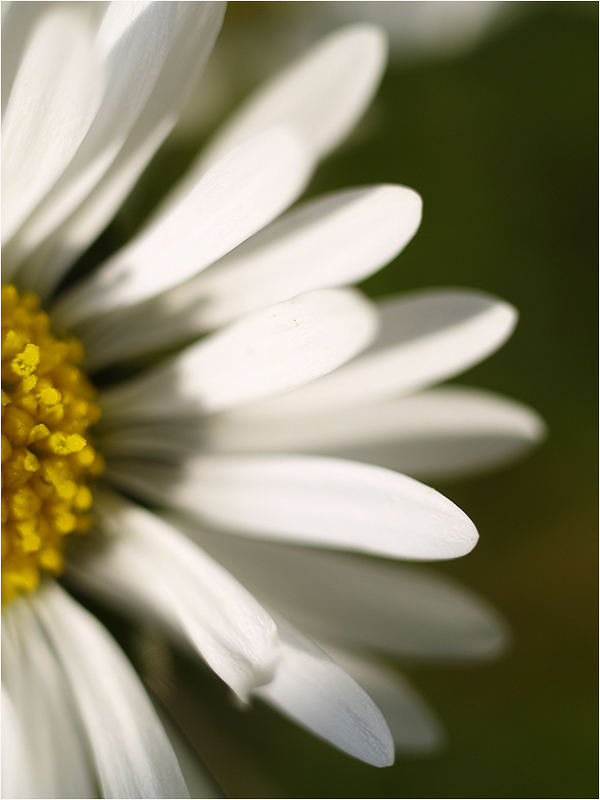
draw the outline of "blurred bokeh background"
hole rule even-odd
[[[390,64],[375,102],[352,137],[318,169],[308,194],[375,182],[397,182],[416,188],[424,199],[424,221],[415,239],[394,263],[363,285],[374,298],[426,286],[478,287],[511,301],[521,313],[517,332],[500,352],[456,381],[501,392],[535,407],[548,423],[549,437],[529,458],[494,473],[436,486],[475,520],[482,538],[471,556],[438,567],[487,599],[508,620],[513,636],[507,654],[496,660],[478,664],[401,666],[438,715],[447,735],[438,753],[399,757],[393,769],[375,770],[344,756],[261,706],[241,715],[229,701],[223,688],[178,653],[170,661],[182,698],[180,723],[229,797],[597,797],[597,403],[597,39],[597,3],[231,3],[214,58],[185,118],[162,148],[121,213],[94,249],[108,249],[133,231],[169,186],[186,168],[217,123],[258,83],[329,31],[348,21],[375,21],[387,28],[391,41]],[[139,655],[125,627],[116,631],[136,659]]]

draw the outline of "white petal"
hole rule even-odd
[[[92,30],[77,16],[61,8],[50,9],[39,20],[28,41],[9,98],[3,125],[2,160],[2,218],[3,242],[7,242],[26,216],[42,198],[72,158],[90,125],[99,105],[103,81],[101,64],[93,47]]]
[[[494,0],[483,2],[453,2],[432,6],[430,2],[394,4],[387,2],[374,3],[370,0],[354,0],[348,3],[331,3],[323,7],[322,25],[340,24],[367,18],[385,29],[391,40],[390,54],[397,64],[423,63],[424,59],[445,59],[454,58],[481,42],[500,19],[507,18],[514,12],[519,13],[519,7]]]
[[[195,458],[181,467],[138,462],[110,467],[108,476],[122,485],[140,492],[145,496],[193,514],[208,524],[246,535],[295,543],[360,551],[397,558],[430,559],[454,558],[470,552],[477,540],[477,531],[467,516],[451,502],[432,489],[405,476],[378,467],[334,459],[302,456],[215,457]]]
[[[107,598],[121,607],[129,607],[143,616],[151,613],[185,636],[219,675],[245,700],[250,690],[271,679],[279,653],[279,645],[274,622],[245,589],[212,559],[174,528],[154,515],[113,494],[97,492],[96,505],[105,532],[111,539],[100,548],[95,548],[84,558],[85,551],[72,561],[69,571],[81,585]]]
[[[34,594],[31,601],[70,682],[94,759],[103,796],[125,798],[148,797],[188,797],[187,791],[172,749],[148,698],[133,669],[120,650],[97,620],[72,600],[54,581]]]
[[[209,531],[189,522],[177,521],[182,530],[229,570],[264,603],[277,609],[297,626],[318,640],[370,650],[377,650],[412,659],[448,659],[467,660],[497,655],[506,642],[506,626],[495,611],[480,598],[442,574],[414,565],[405,565],[318,549],[297,548]]]
[[[157,705],[157,711],[162,724],[167,734],[175,752],[191,798],[219,798],[223,796],[221,792],[193,749],[186,739],[181,731],[171,720],[170,716],[163,710],[161,706]]]
[[[30,3],[10,2],[2,2],[0,6],[1,22],[2,48],[1,99],[2,117],[4,115],[25,48],[33,30],[39,21],[39,8]]]
[[[350,417],[354,425],[354,433],[339,425],[336,440],[330,439],[310,448],[311,451],[368,462],[395,469],[419,478],[452,478],[481,472],[504,465],[523,455],[545,436],[545,426],[537,413],[523,404],[483,391],[453,387],[445,387],[427,391],[395,401],[384,401],[352,410]],[[332,423],[329,434],[336,430]]]
[[[21,261],[70,215],[97,184],[115,159],[143,108],[156,83],[166,57],[172,37],[176,15],[176,4],[144,2],[131,3],[108,3],[94,45],[104,63],[106,77],[104,93],[96,115],[75,155],[45,198],[32,214],[11,243],[11,258]],[[38,294],[46,295],[56,276],[46,276],[46,263],[23,264],[20,270],[20,277],[25,284],[34,288]]]
[[[412,190],[397,186],[379,186],[335,193],[307,203],[276,221],[189,281],[149,301],[107,315],[83,332],[94,361],[102,365],[153,350],[162,349],[229,322],[238,317],[309,291],[352,283],[362,279],[392,259],[414,234],[420,221],[421,199]]]
[[[210,53],[222,21],[225,5],[219,2],[177,3],[177,14],[171,43],[164,64],[149,98],[114,161],[81,205],[59,226],[50,233],[49,237],[31,258],[38,264],[44,264],[44,286],[51,288],[89,243],[93,241],[113,216],[161,143],[177,121],[179,111],[191,88],[197,80]]]
[[[35,797],[43,781],[43,770],[37,771],[37,764],[32,751],[32,741],[28,735],[27,724],[27,706],[23,709],[23,701],[29,698],[23,690],[20,666],[21,662],[19,632],[13,624],[15,620],[14,609],[9,607],[3,615],[2,628],[2,734],[1,738],[2,750],[2,798],[24,798]]]
[[[384,301],[379,304],[381,326],[380,335],[371,348],[354,361],[326,377],[292,393],[262,403],[257,412],[273,418],[280,415],[316,413],[334,408],[340,412],[344,408],[395,395],[407,394],[460,373],[482,360],[500,347],[513,330],[516,320],[516,310],[508,304],[481,292],[458,290],[428,290]],[[249,415],[255,410],[248,408]]]
[[[189,308],[191,331],[210,329],[221,325],[241,315],[308,291],[358,282],[391,260],[413,237],[420,223],[422,202],[419,195],[405,187],[387,185],[334,193],[308,202],[288,213],[198,276],[189,284],[175,291],[168,299],[169,306],[181,311]]]
[[[371,303],[356,291],[344,289],[314,292],[272,307],[258,314],[245,318],[195,345],[143,375],[103,392],[100,400],[107,426],[119,419],[170,418],[176,415],[187,416],[219,410],[290,389],[334,369],[360,351],[374,336],[377,321]]]
[[[386,185],[333,193],[308,202],[288,213],[197,277],[188,288],[198,306],[196,317],[203,330],[218,327],[241,315],[308,291],[357,283],[393,259],[415,234],[420,222],[422,202],[418,194],[402,186]],[[183,303],[183,288],[180,292]]]
[[[1,794],[3,798],[17,799],[39,796],[35,790],[29,788],[35,777],[32,773],[35,768],[35,760],[33,755],[30,751],[26,732],[23,725],[23,721],[12,700],[10,692],[6,689],[3,681],[1,695],[1,723],[2,735],[1,739],[2,759]]]
[[[354,25],[338,30],[317,44],[311,51],[264,86],[240,109],[210,145],[205,156],[206,162],[212,162],[237,143],[270,125],[282,123],[292,127],[318,157],[336,146],[354,126],[373,96],[383,69],[386,53],[385,39],[380,29],[367,25]]]
[[[266,409],[264,415],[258,416],[258,405],[252,414],[246,414],[244,408],[232,410],[210,418],[196,436],[185,426],[165,425],[157,429],[131,427],[113,436],[108,445],[111,452],[129,455],[177,453],[190,454],[202,447],[205,452],[223,453],[282,452],[312,453],[346,458],[384,466],[418,477],[454,476],[490,468],[502,464],[522,454],[545,435],[543,422],[533,410],[517,402],[481,390],[459,387],[442,387],[395,399],[379,400],[339,411],[334,407],[321,413],[293,414],[271,417]]]
[[[258,690],[257,694],[320,737],[353,756],[377,767],[390,766],[394,761],[393,742],[389,729],[380,711],[366,693],[318,647],[281,620],[278,621],[283,644],[283,654],[274,681]]]
[[[26,744],[21,750],[22,755],[28,754],[26,762],[20,766],[10,761],[3,762],[3,790],[3,797],[10,796],[41,798],[70,798],[93,797],[97,792],[95,774],[81,734],[72,695],[63,670],[49,644],[27,600],[20,598],[12,601],[3,613],[3,680],[18,720],[19,731],[15,731],[17,739],[12,746],[19,751],[19,733],[23,736]],[[12,636],[5,636],[4,627],[12,629]],[[3,741],[10,734],[3,728]],[[25,772],[14,773],[15,768]]]
[[[56,312],[63,324],[71,326],[85,318],[119,307],[137,303],[181,283],[232,249],[269,222],[290,203],[304,185],[307,177],[307,159],[297,140],[283,129],[273,129],[254,138],[234,150],[201,177],[190,192],[174,201],[167,201],[139,235],[127,246],[116,254],[94,275],[58,302]]]
[[[408,682],[397,672],[370,659],[360,657],[353,653],[325,646],[337,663],[363,687],[381,710],[389,726],[393,737],[396,750],[407,752],[419,752],[432,750],[441,744],[442,735],[439,724],[426,704]]]

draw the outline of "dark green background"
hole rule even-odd
[[[424,219],[416,238],[394,263],[364,285],[374,297],[425,286],[461,286],[485,289],[512,302],[520,311],[520,324],[507,346],[458,381],[499,391],[536,407],[549,425],[549,438],[531,457],[517,465],[476,479],[436,486],[469,514],[481,532],[480,544],[470,556],[439,567],[488,599],[508,619],[514,637],[508,654],[493,663],[465,666],[433,665],[408,669],[412,680],[438,713],[448,737],[439,755],[399,758],[393,769],[375,770],[348,758],[261,707],[242,715],[229,704],[224,689],[181,657],[175,660],[181,694],[193,697],[183,704],[182,721],[229,797],[596,797],[597,715],[596,521],[597,449],[597,14],[597,3],[524,3],[515,14],[466,53],[394,63],[387,72],[375,105],[355,137],[320,167],[309,193],[375,182],[399,182],[417,189],[424,198]],[[186,133],[166,142],[128,205],[100,242],[109,247],[132,230],[169,183],[183,170],[202,142]],[[288,4],[240,4],[228,10],[220,47],[251,28],[254,46],[260,42],[260,26],[294,19]],[[230,83],[241,96],[259,70],[231,63]],[[304,11],[319,14],[318,3]]]

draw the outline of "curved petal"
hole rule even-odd
[[[103,797],[118,797],[179,798],[189,796],[173,751],[148,698],[133,669],[120,650],[97,620],[72,600],[56,583],[52,582],[32,596],[31,602],[70,682],[94,760]]]
[[[201,333],[228,323],[241,316],[312,290],[350,284],[367,276],[393,258],[407,243],[418,227],[421,213],[421,199],[413,190],[398,186],[385,185],[333,193],[306,203],[277,220],[187,282],[144,303],[108,314],[97,322],[97,331],[87,331],[88,349],[92,348],[93,357],[104,365],[112,359],[120,360],[177,344]]]
[[[394,759],[393,741],[388,726],[380,711],[363,689],[356,683],[316,645],[282,621],[278,620],[283,647],[283,654],[274,680],[255,693],[315,734],[347,753],[369,764],[379,767],[391,766]]]
[[[161,722],[167,734],[175,752],[191,797],[196,798],[220,798],[225,797],[214,780],[180,730],[172,721],[167,712],[163,710],[161,706],[157,705],[157,709]]]
[[[484,359],[502,345],[514,329],[517,315],[515,309],[508,304],[482,292],[468,290],[427,290],[383,301],[378,304],[381,326],[379,336],[370,349],[352,362],[308,386],[261,404],[258,412],[274,418],[280,415],[316,413],[333,409],[337,411],[377,399],[407,394],[456,375]],[[252,414],[254,409],[248,408],[247,413]]]
[[[15,738],[11,745],[21,762],[9,758],[2,763],[3,797],[73,798],[92,797],[97,793],[96,778],[89,753],[82,738],[73,698],[63,670],[41,629],[34,613],[26,600],[20,598],[12,601],[3,613],[2,663],[2,679],[16,720],[17,730],[10,724],[10,733],[3,725],[2,740]]]
[[[432,489],[405,476],[378,467],[334,459],[297,456],[215,457],[194,458],[181,467],[139,462],[110,466],[107,476],[123,486],[140,492],[145,497],[188,512],[207,524],[249,536],[300,544],[360,551],[392,557],[429,560],[452,558],[467,554],[474,546],[479,535],[469,518],[451,502]]]
[[[333,193],[305,203],[285,215],[195,278],[190,284],[175,291],[169,300],[179,312],[196,305],[192,331],[213,329],[247,313],[308,291],[356,283],[390,261],[413,237],[420,223],[422,203],[420,197],[412,190],[399,186],[385,185]]]
[[[103,82],[102,66],[94,50],[92,30],[78,16],[59,8],[50,9],[40,17],[27,42],[11,92],[3,122],[2,163],[2,224],[3,240],[6,244],[27,215],[42,198],[71,160],[98,110]]]
[[[125,429],[106,430],[100,437],[100,448],[105,456],[120,458],[150,457],[160,459],[192,456],[201,451],[208,454],[303,453],[343,458],[386,467],[420,478],[451,478],[492,469],[510,462],[524,454],[545,436],[545,425],[536,412],[521,403],[478,389],[446,386],[391,400],[381,400],[351,408],[351,413],[338,413],[335,409],[317,414],[281,416],[258,415],[258,407],[247,417],[244,407],[208,417],[200,429],[176,420],[128,425]]]
[[[9,0],[0,5],[1,23],[2,55],[1,86],[1,100],[2,118],[4,116],[10,95],[21,61],[24,52],[33,30],[39,21],[39,8],[29,3],[14,2],[14,0]]]
[[[163,67],[144,107],[113,162],[85,199],[60,226],[56,226],[30,259],[36,265],[44,265],[43,273],[38,273],[38,281],[43,279],[44,291],[50,292],[75,259],[98,235],[114,215],[159,146],[176,123],[181,107],[202,71],[212,49],[222,21],[225,4],[220,2],[183,2],[177,4],[173,36]]]
[[[355,125],[374,94],[383,69],[386,55],[386,43],[381,29],[365,24],[345,27],[325,38],[303,57],[257,91],[216,136],[204,155],[204,163],[211,163],[242,140],[274,124],[284,124],[294,129],[316,156],[321,156],[336,146]]]
[[[158,79],[172,40],[177,12],[176,4],[144,2],[134,3],[108,3],[97,31],[94,47],[103,64],[105,72],[105,90],[96,114],[73,158],[53,186],[16,234],[11,244],[10,257],[20,263],[78,207],[110,167],[124,143]],[[49,287],[40,278],[46,267],[45,262],[23,263],[20,269],[23,284],[33,287],[38,294],[45,295]]]
[[[197,277],[187,289],[198,306],[197,319],[203,330],[214,328],[252,311],[309,291],[357,283],[393,259],[414,236],[421,220],[422,200],[416,192],[401,186],[385,185],[333,193],[305,203],[284,216]]]
[[[85,559],[85,550],[70,564],[69,573],[85,588],[103,596],[121,607],[131,607],[145,617],[149,612],[189,640],[213,669],[242,699],[246,699],[249,691],[271,679],[280,652],[275,624],[249,593],[217,563],[170,525],[151,513],[111,493],[97,491],[96,505],[105,533],[111,538],[101,546],[93,548]]]
[[[365,403],[341,413],[333,406],[328,412],[283,415],[273,418],[267,411],[259,417],[257,404],[252,414],[245,414],[245,409],[235,409],[210,418],[197,438],[182,426],[171,425],[148,436],[149,431],[136,431],[135,426],[123,433],[125,442],[114,436],[114,446],[130,454],[191,453],[201,445],[204,451],[217,453],[288,452],[309,453],[347,458],[387,467],[418,477],[456,476],[495,467],[521,455],[544,436],[544,424],[534,411],[521,403],[473,388],[442,387],[399,398]]]
[[[81,283],[59,300],[55,307],[55,313],[62,324],[71,327],[82,320],[122,306],[128,306],[147,299],[182,282],[228,252],[273,219],[291,200],[305,183],[307,175],[307,163],[304,151],[296,139],[283,129],[272,129],[240,145],[205,173],[188,193],[172,201],[168,199],[137,237],[102,266],[98,273]]]
[[[2,771],[2,797],[11,800],[42,796],[34,789],[30,789],[29,785],[35,782],[37,775],[35,768],[35,758],[30,751],[27,737],[20,714],[12,700],[10,692],[5,687],[3,681],[1,693],[1,725],[2,735],[1,739]]]
[[[325,644],[325,649],[330,653],[337,663],[363,687],[381,710],[389,726],[393,737],[396,750],[404,753],[430,751],[438,747],[443,737],[439,724],[426,704],[404,677],[396,671],[373,660],[345,651],[330,648]]]
[[[377,322],[371,303],[354,290],[324,290],[304,295],[244,319],[194,345],[152,370],[102,393],[103,425],[107,427],[122,419],[171,418],[175,415],[194,416],[227,408],[292,388],[334,369],[360,351],[374,336]]]
[[[264,603],[278,610],[295,625],[317,640],[346,647],[375,650],[411,659],[469,660],[488,657],[501,651],[507,640],[506,624],[485,601],[444,575],[415,565],[406,565],[319,549],[298,548],[205,530],[194,523],[177,518],[177,526],[228,569]]]

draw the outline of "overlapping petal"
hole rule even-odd
[[[295,630],[280,618],[278,623],[283,645],[283,654],[274,681],[256,691],[259,695],[287,715],[330,743],[361,760],[378,767],[390,766],[394,759],[393,740],[384,717],[365,691],[315,644]]]
[[[3,758],[2,763],[2,796],[9,798],[38,797],[93,797],[97,790],[94,771],[81,734],[71,691],[63,671],[28,603],[24,599],[15,602],[3,612],[2,641],[3,724],[2,729]]]
[[[420,478],[460,476],[502,465],[523,454],[544,436],[545,426],[537,413],[521,403],[473,388],[445,386],[394,399],[385,399],[359,405],[341,414],[334,408],[323,412],[271,417],[267,411],[261,416],[259,405],[248,414],[244,407],[217,414],[206,419],[200,428],[172,420],[155,423],[144,422],[106,431],[100,437],[102,452],[111,457],[149,457],[160,459],[188,457],[202,449],[205,453],[226,454],[276,453],[307,453],[343,458],[383,466]]]
[[[104,92],[96,113],[84,137],[54,185],[14,237],[10,249],[10,259],[19,264],[19,281],[44,296],[48,291],[47,280],[42,280],[46,262],[21,262],[75,210],[106,172],[122,147],[155,86],[167,55],[174,30],[177,6],[169,3],[144,3],[109,3],[99,22],[94,43],[95,56],[102,63],[105,75]]]
[[[41,17],[30,34],[11,89],[3,122],[2,165],[2,226],[4,243],[8,242],[18,227],[60,176],[87,132],[99,107],[103,85],[102,65],[94,49],[91,27],[76,16],[57,8]]]
[[[325,647],[339,665],[361,685],[381,710],[393,736],[395,748],[402,753],[425,752],[432,750],[441,745],[442,733],[438,722],[424,701],[407,681],[397,671],[374,660],[338,649],[332,649]]]
[[[30,764],[32,755],[29,749],[26,733],[22,719],[17,708],[3,682],[1,692],[1,722],[2,730],[1,751],[3,768],[2,777],[2,796],[8,798],[22,798],[30,796],[37,796],[41,794],[35,789],[30,789],[28,784],[33,783],[36,779],[36,774],[32,773]]]
[[[93,353],[94,363],[101,365],[171,346],[232,321],[236,318],[312,290],[350,284],[366,277],[389,261],[406,245],[417,229],[421,214],[421,200],[415,192],[404,187],[384,185],[334,193],[306,203],[283,216],[185,283],[146,302],[125,309],[109,312],[85,327],[82,332],[89,351]],[[152,327],[145,324],[149,318],[153,320]]]
[[[371,341],[376,332],[377,318],[371,303],[354,290],[342,289],[309,293],[245,318],[187,349],[148,372],[103,392],[101,398],[105,422],[109,427],[122,420],[171,418],[175,415],[195,417],[288,390],[332,370],[352,357]]]
[[[214,671],[244,699],[253,688],[271,679],[279,656],[279,643],[274,622],[247,591],[216,562],[165,521],[111,493],[103,492],[96,499],[104,530],[109,538],[103,546],[94,548],[87,558],[82,555],[71,564],[69,572],[83,586],[109,599],[120,608],[127,607],[144,616],[150,614],[167,624],[172,633],[183,634],[207,661]]]
[[[77,257],[96,237],[112,218],[159,146],[176,123],[181,108],[195,82],[201,73],[212,49],[223,19],[225,4],[215,0],[211,2],[176,3],[176,15],[169,49],[153,90],[115,158],[88,195],[60,225],[54,228],[28,261],[34,266],[44,265],[44,272],[36,271],[40,281],[49,293]]]
[[[287,206],[305,183],[307,176],[307,158],[298,141],[284,129],[275,128],[246,141],[225,156],[202,176],[187,193],[168,199],[140,234],[104,264],[100,271],[62,297],[56,305],[55,314],[62,324],[72,326],[84,319],[88,321],[104,311],[137,303],[182,282],[228,252],[269,222]]]
[[[336,146],[355,125],[372,97],[377,86],[383,69],[387,50],[384,36],[380,28],[365,24],[345,27],[325,38],[304,56],[258,90],[240,109],[223,129],[219,131],[205,153],[204,162],[210,163],[218,159],[233,146],[257,132],[275,124],[285,124],[297,132],[316,157],[323,155]]]
[[[224,796],[212,777],[199,759],[198,755],[168,714],[161,706],[156,706],[162,724],[167,734],[175,752],[191,798],[209,798],[213,800]]]
[[[488,657],[499,652],[506,642],[506,626],[497,613],[483,600],[445,576],[418,565],[405,565],[320,549],[296,548],[273,542],[262,542],[210,531],[204,526],[178,518],[177,525],[235,575],[265,604],[278,610],[295,625],[319,641],[360,650],[374,650],[412,659],[463,660]]]
[[[364,402],[410,393],[458,374],[490,355],[508,338],[515,326],[517,314],[511,305],[484,293],[470,290],[427,290],[378,302],[380,326],[379,336],[368,351],[332,374],[295,391],[261,404],[258,412],[275,418],[280,415],[317,413],[335,408],[340,412]],[[248,408],[248,415],[255,410]]]
[[[55,583],[50,583],[31,597],[31,602],[70,684],[92,756],[103,797],[183,798],[189,795],[169,741],[135,672],[123,654],[98,621],[74,601]]]
[[[144,497],[190,513],[206,524],[249,536],[306,545],[346,549],[388,556],[392,558],[435,559],[454,558],[469,552],[475,545],[478,535],[474,525],[462,511],[436,491],[405,476],[377,467],[342,460],[303,456],[207,457],[194,458],[181,466],[136,462],[111,465],[107,476],[121,487],[136,491]]]
[[[266,407],[264,415],[260,415],[258,406],[246,415],[245,409],[235,409],[209,419],[202,432],[202,441],[178,432],[176,425],[150,435],[133,427],[125,435],[123,450],[160,454],[162,444],[172,452],[186,453],[201,444],[206,451],[226,453],[275,452],[301,452],[342,457],[388,467],[415,476],[424,477],[457,476],[499,465],[522,454],[544,436],[544,425],[536,411],[520,403],[479,389],[445,386],[397,398],[364,402],[341,413],[334,407],[327,411],[271,417]]]

